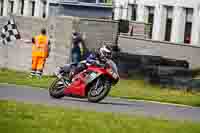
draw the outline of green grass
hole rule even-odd
[[[183,121],[173,121],[163,120],[151,118],[147,118],[135,116],[131,116],[119,114],[106,113],[88,112],[84,112],[79,110],[50,107],[39,105],[34,105],[14,102],[8,101],[0,101],[0,129],[1,133],[200,133],[200,128],[199,123],[195,123]]]
[[[132,99],[145,100],[155,101],[172,103],[188,105],[195,106],[200,106],[200,93],[196,92],[195,93],[178,90],[167,88],[161,88],[157,85],[151,85],[146,83],[142,80],[121,80],[119,84],[113,89],[111,95],[117,97],[119,96],[120,97]]]
[[[149,100],[163,102],[182,104],[194,106],[200,106],[200,93],[194,93],[182,91],[171,89],[161,89],[159,86],[147,84],[142,80],[120,80],[119,84],[116,85],[112,90],[110,94],[112,96],[116,97],[120,97],[132,99]],[[35,79],[28,79],[28,73],[20,72],[15,72],[17,71],[2,69],[4,70],[0,70],[0,83],[7,83],[21,85],[26,85],[36,87],[44,88],[48,88],[48,87],[54,79],[53,77],[44,76],[41,80]]]
[[[21,85],[25,85],[34,87],[47,88],[51,83],[54,79],[53,77],[45,76],[41,79],[33,78],[29,78],[29,73],[17,71],[14,70],[0,69],[0,83],[5,83]]]

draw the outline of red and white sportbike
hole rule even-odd
[[[119,79],[119,77],[118,70],[116,65],[112,60],[108,60],[105,66],[107,67],[99,67],[95,65],[88,66],[88,68],[86,69],[74,76],[70,83],[67,77],[68,76],[57,77],[50,86],[49,89],[49,93],[51,97],[56,98],[61,98],[65,96],[75,97],[82,98],[86,98],[91,102],[98,102],[104,99],[108,94],[109,93],[112,86],[118,83]]]

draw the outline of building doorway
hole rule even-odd
[[[42,2],[42,18],[46,18],[47,14],[46,15],[47,2],[46,0]]]
[[[131,20],[136,21],[137,17],[137,5],[133,4],[132,7],[132,11]]]
[[[191,42],[191,35],[192,23],[190,22],[186,22],[185,29],[184,39],[184,43],[190,44]]]
[[[165,41],[170,41],[171,37],[172,23],[172,19],[171,18],[167,18],[166,26],[165,35]]]
[[[31,16],[35,16],[35,1],[30,1],[31,9]]]
[[[24,13],[24,0],[20,0],[19,5],[20,3],[20,9],[19,7],[20,11],[20,14],[23,15]]]
[[[186,21],[185,26],[184,39],[184,43],[190,44],[191,42],[191,38],[192,24],[193,13],[193,9],[186,8]]]
[[[148,23],[152,24],[151,25],[149,31],[150,29],[149,33],[149,37],[151,40],[152,36],[153,27],[154,19],[154,7],[148,7]]]
[[[172,21],[173,12],[173,8],[171,7],[166,7],[167,11],[166,27],[165,30],[165,41],[170,41],[171,38],[172,24],[173,19]]]
[[[14,1],[10,0],[8,1],[9,3],[8,2],[9,6],[8,9],[9,7],[9,13],[13,13],[14,5]]]
[[[4,5],[3,7],[4,3],[4,0],[1,0],[0,3],[1,4],[0,7],[1,8],[0,11],[0,15],[3,16],[3,9]]]

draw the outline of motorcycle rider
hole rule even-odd
[[[112,56],[112,51],[110,47],[105,45],[103,46],[90,54],[86,59],[86,60],[79,62],[81,63],[75,64],[67,64],[62,67],[58,67],[56,73],[56,74],[58,77],[62,77],[65,73],[69,73],[69,80],[70,80],[77,74],[86,69],[87,69],[87,67],[91,65],[95,65],[101,67],[105,67],[107,60],[108,58],[109,60]]]

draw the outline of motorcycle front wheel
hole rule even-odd
[[[52,83],[49,88],[48,91],[49,89],[49,95],[54,98],[58,99],[64,97],[64,92],[65,86],[62,80],[62,78],[56,78]]]
[[[99,102],[105,98],[108,94],[109,93],[111,88],[111,84],[109,80],[107,80],[104,78],[101,77],[99,78],[93,83],[92,84],[89,89],[91,89],[88,92],[88,101],[91,102],[95,103]]]

